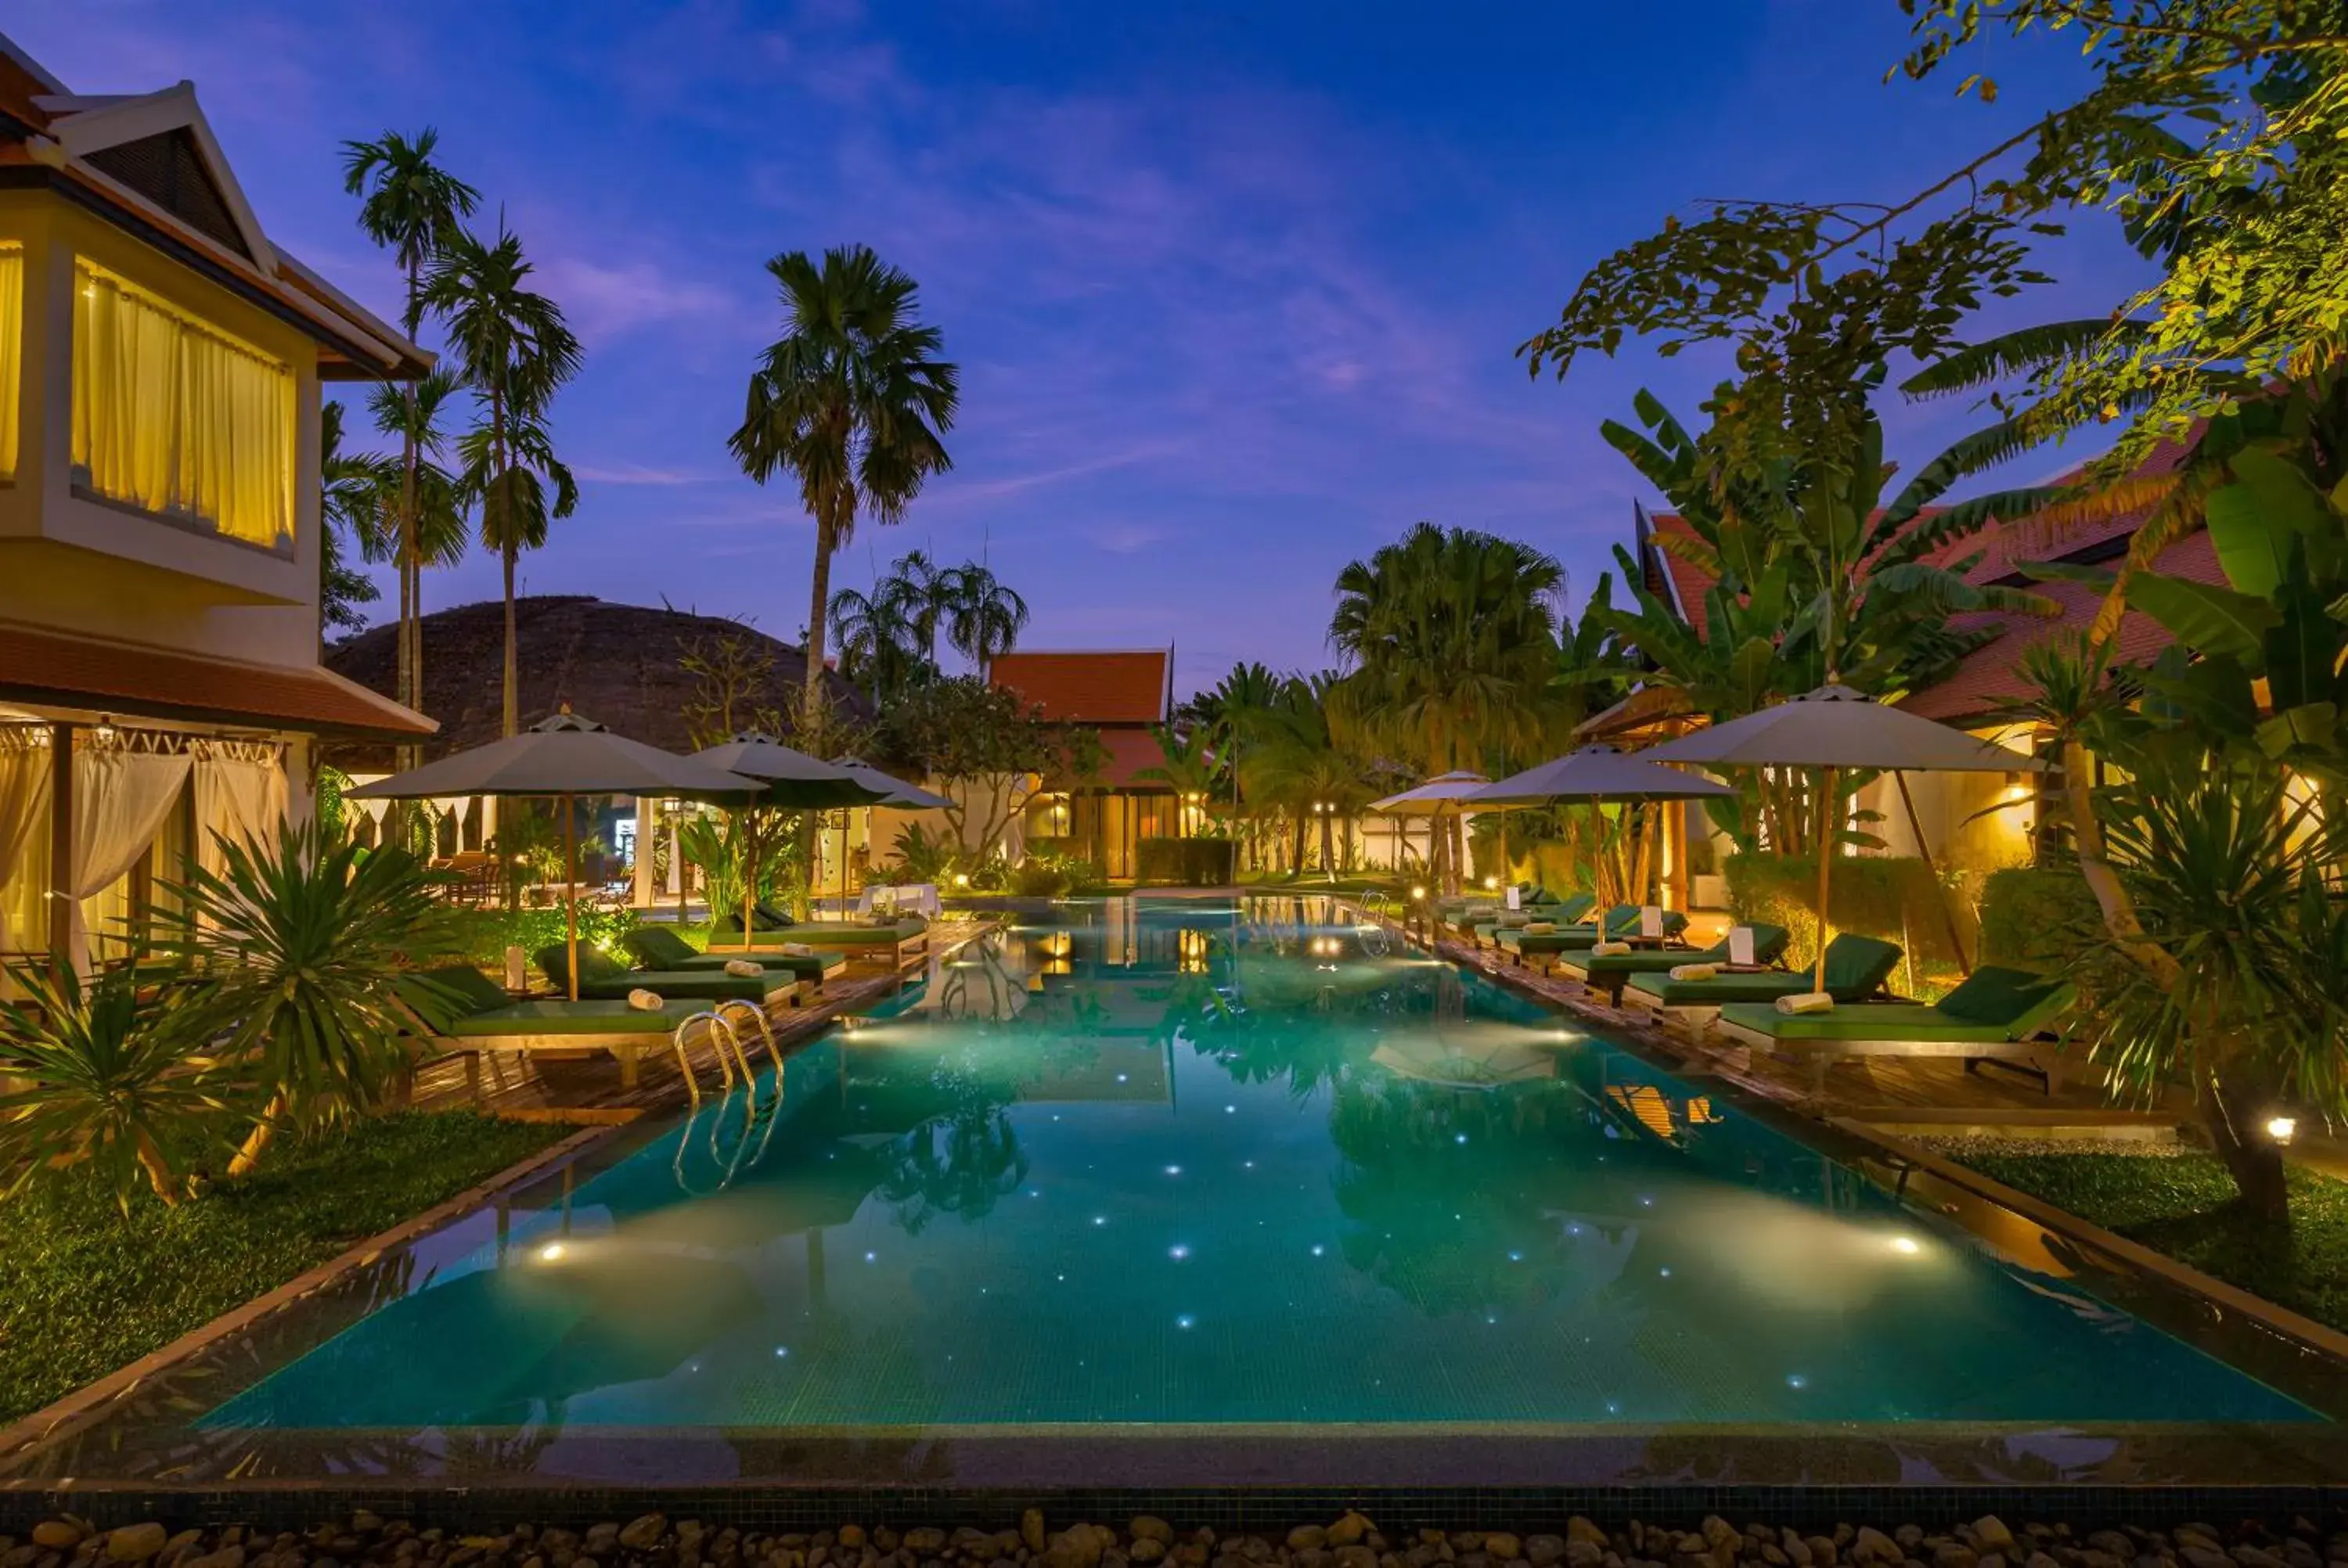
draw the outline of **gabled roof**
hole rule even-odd
[[[320,374],[327,379],[407,378],[428,370],[434,357],[273,246],[249,204],[187,81],[145,95],[77,96],[4,35],[0,35],[0,187],[51,189],[302,331],[322,345]]]
[[[1145,725],[1167,723],[1171,708],[1171,650],[1095,651],[1017,651],[996,656],[989,669],[990,684],[1014,692],[1050,722],[1107,725]]]

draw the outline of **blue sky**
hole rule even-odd
[[[397,276],[356,230],[338,177],[342,138],[436,125],[447,161],[506,211],[587,344],[586,370],[556,405],[557,442],[583,481],[582,507],[524,568],[525,587],[736,614],[792,640],[805,620],[812,528],[789,492],[745,480],[725,453],[754,354],[778,329],[767,257],[860,241],[912,273],[964,376],[954,465],[897,528],[860,530],[834,580],[859,586],[906,548],[988,561],[1033,604],[1032,647],[1177,646],[1180,683],[1210,682],[1236,659],[1319,666],[1336,570],[1425,518],[1515,536],[1560,558],[1580,600],[1627,532],[1639,480],[1596,433],[1643,384],[1691,416],[1720,364],[1637,350],[1535,384],[1512,351],[1550,320],[1589,263],[1704,197],[1895,197],[2075,85],[2076,64],[2049,46],[1989,56],[2004,89],[1994,108],[1883,77],[1905,36],[1894,0],[1661,0],[1647,5],[1022,0],[801,4],[417,3],[372,6],[223,0],[16,0],[8,31],[79,92],[145,90],[189,77],[272,236],[380,310],[396,310]],[[2061,281],[1986,318],[1989,325],[2109,309],[2138,271],[2107,225],[2092,221],[2044,256]],[[1912,467],[1981,417],[1961,403],[1891,411],[1892,450]],[[433,607],[496,594],[496,562],[485,556],[427,580]],[[2076,454],[2036,454],[2003,479],[2039,478]]]

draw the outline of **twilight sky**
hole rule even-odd
[[[387,316],[397,310],[397,274],[358,232],[338,174],[341,139],[437,125],[446,161],[505,210],[587,345],[586,370],[556,404],[556,440],[583,482],[582,508],[523,569],[528,592],[582,592],[742,617],[794,641],[805,619],[812,528],[789,489],[751,485],[725,453],[752,358],[779,321],[763,262],[775,252],[862,241],[912,273],[964,376],[954,465],[897,528],[864,528],[839,564],[836,586],[860,585],[907,548],[988,561],[1031,600],[1033,648],[1175,646],[1185,690],[1244,659],[1320,666],[1335,571],[1425,518],[1515,536],[1560,558],[1578,602],[1628,531],[1640,481],[1596,433],[1644,384],[1692,420],[1720,362],[1627,353],[1534,384],[1512,351],[1551,320],[1587,264],[1703,197],[1895,198],[2072,86],[2076,67],[2059,46],[1990,56],[2003,91],[1995,108],[1883,77],[1905,38],[1895,0],[1672,0],[1433,6],[1377,0],[1027,0],[773,4],[429,0],[386,7],[298,0],[14,0],[8,32],[78,92],[147,90],[189,77],[272,237]],[[2108,225],[2092,220],[2042,258],[2061,281],[1987,318],[1988,325],[2107,310],[2138,270]],[[1895,452],[1911,469],[1982,417],[1962,403],[1886,410]],[[496,595],[492,557],[427,580],[430,607]],[[2037,454],[1997,483],[2041,478],[2077,454]]]

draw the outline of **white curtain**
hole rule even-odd
[[[218,875],[227,864],[220,837],[253,845],[267,845],[285,815],[289,791],[283,768],[275,761],[222,755],[199,756],[193,769],[197,860],[201,867]]]
[[[25,727],[0,728],[0,949],[35,950],[46,945],[42,915],[46,907],[46,886],[22,886],[46,857],[36,854],[36,834],[46,829],[50,785],[50,750],[45,734]],[[37,881],[46,884],[45,869]]]
[[[160,754],[110,748],[77,751],[74,760],[74,864],[71,951],[81,972],[90,973],[93,954],[85,901],[99,895],[126,875],[154,839],[189,776],[192,760],[185,754]]]

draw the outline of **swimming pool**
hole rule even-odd
[[[294,1314],[265,1348],[222,1358],[186,1425],[194,1439],[299,1433],[1037,1430],[1087,1426],[1652,1430],[1849,1423],[2291,1422],[2321,1419],[2308,1406],[2058,1277],[2024,1268],[1811,1147],[1522,998],[1404,948],[1377,927],[1314,921],[1301,906],[1132,905],[1070,905],[1065,917],[1011,929],[798,1053],[749,1094],[712,1099],[597,1173],[418,1240],[355,1298]]]

